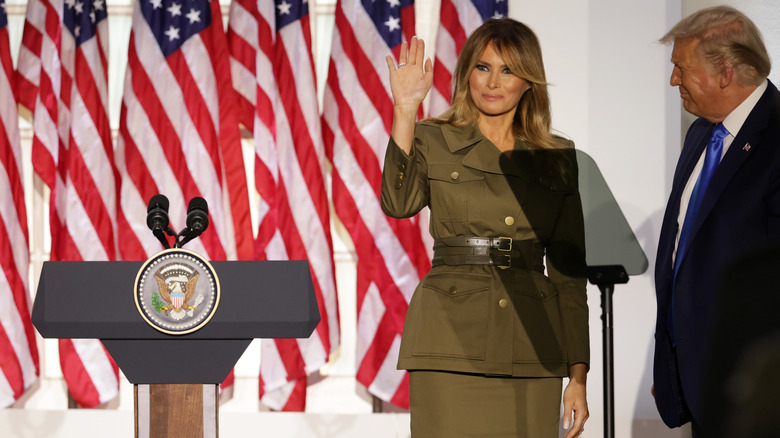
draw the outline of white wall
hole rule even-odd
[[[689,436],[689,431],[670,431],[661,424],[650,395],[652,351],[655,305],[652,272],[660,224],[681,142],[681,136],[688,123],[681,113],[677,91],[668,86],[670,49],[655,41],[683,16],[699,8],[724,3],[701,0],[510,0],[510,15],[528,24],[536,31],[542,43],[551,90],[555,128],[574,140],[578,147],[594,157],[649,260],[649,271],[616,288],[614,299],[616,437],[655,438]],[[403,413],[371,415],[370,397],[354,380],[354,269],[348,243],[336,243],[340,251],[336,256],[343,334],[342,351],[327,371],[332,375],[310,386],[308,409],[315,414],[252,414],[257,411],[257,349],[251,350],[238,366],[235,398],[221,407],[223,436],[240,436],[241,427],[265,428],[267,436],[335,437],[362,436],[402,437],[408,435],[408,415]],[[128,386],[123,387],[118,412],[71,413],[63,411],[64,397],[57,370],[56,349],[47,348],[45,374],[38,389],[17,406],[27,411],[0,412],[0,435],[33,437],[55,435],[51,428],[42,430],[43,424],[58,424],[57,436],[86,436],[81,426],[90,415],[95,424],[110,424],[118,418],[132,418],[132,393]],[[588,385],[591,414],[584,437],[603,437],[600,293],[593,285],[589,290],[591,314],[592,365]],[[763,31],[774,60],[780,59],[780,5],[774,0],[735,0],[728,2],[748,13]],[[419,34],[433,47],[433,30],[438,20],[438,0],[417,0]],[[112,36],[111,66],[123,65],[127,35]],[[12,17],[12,50],[18,49],[21,21]],[[327,33],[332,25],[325,16],[316,21],[319,31]],[[327,53],[317,50],[316,59],[327,60]],[[121,90],[113,89],[113,102],[118,102]],[[125,419],[116,426],[124,431],[129,423]],[[127,26],[119,24],[111,28],[127,32]],[[771,77],[779,83],[777,70]],[[123,72],[115,76],[120,84]]]
[[[644,275],[632,277],[628,284],[615,287],[614,311],[615,428],[617,437],[662,437],[679,436],[678,432],[668,432],[660,422],[650,393],[655,306],[652,271],[658,235],[674,163],[679,150],[680,122],[678,96],[668,85],[669,50],[656,42],[680,16],[680,1],[558,0],[550,2],[510,2],[510,14],[532,26],[541,39],[553,98],[554,126],[574,140],[578,147],[594,158],[648,258],[651,266]],[[589,286],[592,364],[588,383],[590,418],[585,436],[603,436],[603,389],[601,301],[599,288]]]

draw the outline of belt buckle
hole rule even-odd
[[[497,249],[500,251],[511,251],[512,249],[512,239],[508,237],[499,237],[497,238],[498,242]]]
[[[497,265],[499,268],[505,270],[511,268],[511,257],[510,253],[505,255],[506,259],[506,263]]]

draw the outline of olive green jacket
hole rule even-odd
[[[522,266],[533,266],[530,261],[513,260],[513,268],[503,269],[489,265],[436,266],[424,277],[413,295],[407,312],[398,363],[398,369],[422,369],[533,377],[567,376],[572,363],[589,363],[589,339],[585,271],[583,218],[577,183],[577,172],[572,141],[557,138],[563,148],[549,154],[530,151],[527,143],[517,139],[512,155],[503,154],[475,127],[458,128],[450,125],[422,122],[417,125],[411,155],[406,155],[391,138],[386,152],[380,203],[386,215],[397,218],[411,217],[426,206],[430,207],[430,232],[435,239],[453,236],[506,237],[545,247],[548,276]]]

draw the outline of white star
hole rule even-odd
[[[93,8],[98,11],[103,10],[104,5],[104,1],[102,0],[97,0],[93,2]]]
[[[199,22],[201,21],[200,16],[201,11],[196,11],[195,9],[191,9],[189,13],[186,16],[189,20],[191,24],[195,22]]]
[[[293,4],[288,3],[284,0],[282,3],[277,6],[278,9],[279,7],[279,11],[280,15],[288,15],[291,13],[290,9],[292,5]]]
[[[65,0],[65,2],[70,9],[74,9],[73,8],[75,4],[75,0]]]
[[[150,2],[155,10],[162,7],[162,0],[150,0]]]
[[[181,15],[181,5],[176,3],[172,3],[170,7],[166,10],[173,16]]]
[[[83,3],[81,2],[76,2],[75,5],[74,9],[75,9],[77,15],[83,13]]]
[[[96,22],[96,15],[94,11],[91,11],[89,15],[90,15],[91,22],[94,23]]]
[[[76,26],[74,29],[75,37],[79,37],[80,33],[81,26]]]
[[[169,41],[173,41],[175,39],[180,39],[179,32],[179,28],[175,28],[175,27],[171,25],[169,29],[163,33],[169,37]]]
[[[399,7],[401,3],[400,4],[400,0],[389,0],[389,2],[388,2],[391,7]]]
[[[398,29],[400,30],[400,18],[396,18],[391,16],[384,24],[387,26],[389,31],[392,31]]]
[[[496,19],[500,19],[504,17],[503,14],[501,14],[497,12],[495,12],[493,16],[490,18]]]

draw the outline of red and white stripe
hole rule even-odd
[[[117,164],[121,177],[118,227],[127,231],[119,243],[120,256],[126,260],[144,260],[163,248],[146,226],[147,202],[156,194],[161,193],[169,197],[171,226],[177,232],[185,226],[187,205],[191,198],[201,196],[208,202],[210,222],[207,230],[199,238],[188,243],[188,248],[212,260],[250,259],[253,248],[248,194],[239,133],[234,111],[235,100],[230,80],[228,52],[218,2],[211,2],[211,25],[185,42],[181,48],[165,58],[140,10],[139,2],[135,2],[120,120],[120,133],[117,144]]]
[[[432,117],[437,117],[450,107],[452,96],[452,75],[455,69],[458,56],[468,36],[485,21],[473,3],[481,0],[441,0],[440,19],[441,23],[436,38],[435,57],[433,74],[434,82],[431,92],[428,114]]]
[[[238,118],[249,128],[253,128],[256,157],[255,174],[256,189],[260,196],[259,228],[255,249],[256,258],[272,260],[309,260],[321,321],[309,339],[263,340],[261,356],[260,393],[263,403],[276,410],[301,411],[305,408],[306,376],[322,367],[339,345],[339,322],[329,212],[325,183],[325,152],[321,134],[308,14],[277,30],[273,1],[235,0],[231,7],[228,32],[231,50],[234,85],[243,102],[240,106],[245,112]]]
[[[254,162],[255,188],[259,195],[259,230],[254,247],[262,249],[255,256],[262,259],[265,255],[263,250],[277,231],[276,197],[278,174],[278,163],[275,139],[276,124],[275,117],[275,103],[278,99],[278,92],[272,62],[276,36],[275,37],[274,1],[237,0],[231,3],[227,33],[230,52],[232,83],[238,95],[238,119],[252,134],[255,141],[255,158]]]
[[[117,143],[117,160],[121,181],[118,227],[128,230],[119,244],[120,256],[126,260],[144,260],[163,249],[146,225],[146,206],[153,195],[161,193],[169,197],[171,226],[177,233],[185,226],[187,206],[190,199],[199,196],[208,201],[210,222],[207,230],[198,238],[188,243],[186,247],[212,260],[248,260],[252,258],[253,242],[246,176],[235,109],[235,95],[230,81],[228,49],[218,1],[210,2],[211,25],[185,42],[181,48],[165,58],[140,10],[139,2],[134,3],[132,27],[120,120],[120,133]],[[234,377],[232,371],[221,385],[223,391],[233,385]]]
[[[30,320],[30,298],[28,292],[28,275],[29,253],[27,220],[23,189],[20,142],[18,124],[17,104],[12,93],[4,93],[0,100],[0,192],[5,194],[0,203],[0,268],[0,408],[6,407],[17,401],[36,379],[39,374],[39,361],[34,330]],[[13,68],[7,27],[0,28],[0,90],[13,90]]]
[[[351,236],[357,253],[357,358],[358,364],[357,379],[375,396],[404,408],[408,407],[408,375],[396,369],[399,344],[408,303],[417,284],[431,266],[417,222],[413,220],[398,220],[386,217],[380,207],[379,195],[383,160],[392,125],[393,103],[384,56],[391,53],[397,58],[401,46],[388,47],[359,0],[340,0],[337,5],[330,65],[324,99],[323,132],[328,155],[332,163],[332,194],[335,211]],[[414,8],[411,4],[401,12],[401,27],[405,39],[410,40],[414,32]]]
[[[60,1],[32,0],[28,4],[24,34],[18,69],[20,102],[33,111],[33,168],[51,190],[50,221],[52,240],[51,260],[114,260],[116,256],[115,240],[116,176],[107,113],[107,21],[103,20],[98,24],[95,36],[77,48],[72,34],[63,25],[63,8],[68,7]],[[118,392],[118,368],[98,340],[60,340],[60,360],[64,377],[73,398],[81,407],[94,407],[115,397]]]

